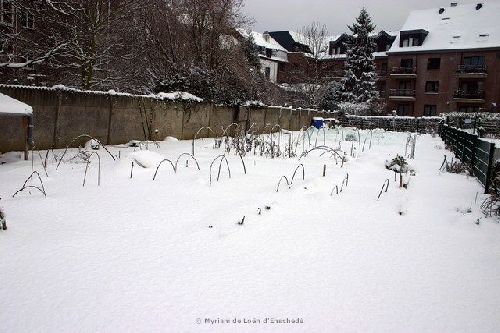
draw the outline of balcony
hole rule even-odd
[[[485,65],[460,65],[457,70],[457,76],[460,78],[478,78],[476,79],[486,78],[488,75],[487,70],[487,66]]]
[[[415,67],[393,67],[391,73],[391,77],[400,78],[417,78],[417,72]]]
[[[390,89],[389,92],[389,99],[393,100],[402,101],[415,101],[416,99],[416,93],[414,89]]]
[[[454,92],[453,100],[457,102],[470,103],[476,103],[480,104],[485,103],[485,95],[484,91],[480,90],[474,91],[458,90]]]

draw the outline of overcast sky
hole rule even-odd
[[[411,10],[444,7],[449,6],[452,1],[460,4],[482,2],[499,2],[499,0],[400,0],[245,0],[244,13],[255,20],[253,29],[260,32],[278,30],[298,30],[302,27],[314,21],[318,21],[327,25],[331,35],[347,31],[346,25],[352,23],[362,7],[366,7],[373,19],[379,30],[399,30]]]

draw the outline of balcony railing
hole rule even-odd
[[[377,75],[380,77],[384,77],[387,76],[388,73],[386,72],[388,72],[387,69],[382,69],[377,71]]]
[[[457,68],[457,73],[462,74],[486,74],[487,72],[487,66],[485,65],[459,65],[458,70]]]
[[[394,74],[400,75],[405,74],[409,75],[414,74],[416,74],[416,68],[414,67],[393,67],[391,73]]]
[[[485,98],[485,94],[484,91],[480,90],[475,91],[457,90],[454,93],[454,98],[457,99],[483,99]]]
[[[390,89],[389,94],[389,96],[408,97],[415,97],[416,95],[415,90],[413,89]]]

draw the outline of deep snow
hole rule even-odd
[[[398,189],[393,173],[385,169],[385,160],[404,154],[407,134],[374,131],[372,146],[348,161],[342,168],[326,155],[314,153],[303,159],[269,159],[251,154],[245,158],[248,174],[244,174],[239,157],[228,154],[232,178],[222,168],[220,181],[209,186],[209,165],[223,149],[213,149],[213,139],[196,140],[196,155],[202,171],[181,159],[176,175],[169,165],[163,164],[154,182],[155,163],[164,156],[175,161],[180,153],[191,151],[191,142],[170,140],[149,146],[150,153],[134,148],[108,147],[119,159],[116,163],[101,149],[102,167],[101,186],[97,187],[97,159],[93,157],[83,189],[84,163],[64,162],[58,170],[51,154],[46,177],[42,176],[48,197],[34,191],[11,198],[31,172],[31,162],[20,161],[15,153],[0,156],[0,177],[0,204],[5,209],[9,230],[0,233],[0,332],[311,332],[498,332],[500,328],[500,225],[489,219],[481,219],[480,204],[484,198],[482,186],[473,178],[438,171],[446,151],[441,140],[427,135],[418,137],[415,160],[408,161],[418,174],[410,179],[409,189]],[[276,187],[281,176],[290,177],[301,162],[305,167],[305,181],[298,175],[290,189],[282,185],[277,194]],[[261,324],[205,323],[206,319],[232,320],[261,319]],[[299,324],[264,324],[265,318],[303,319]],[[329,196],[335,184],[339,185],[349,172],[349,185],[338,195]],[[136,166],[130,180],[131,158],[152,162],[149,169]],[[330,130],[326,144],[336,148],[341,134]],[[388,177],[390,189],[377,200],[382,184]],[[343,142],[343,148],[349,154],[352,142]],[[39,159],[35,159],[35,167],[44,176]],[[361,141],[370,136],[368,132],[361,132]],[[322,177],[324,163],[327,167],[326,178]],[[244,225],[237,225],[245,215]]]

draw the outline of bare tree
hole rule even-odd
[[[329,33],[326,25],[319,22],[313,22],[308,25],[303,27],[300,31],[301,36],[303,36],[303,41],[310,49],[315,60],[319,60],[325,57],[328,53],[328,37]]]

